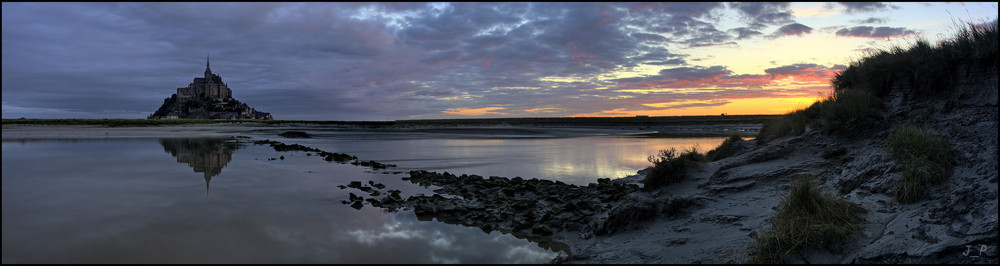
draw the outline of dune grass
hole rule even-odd
[[[673,147],[669,150],[662,150],[655,156],[648,157],[649,161],[654,164],[647,172],[643,183],[644,189],[648,190],[657,188],[677,182],[684,178],[687,174],[687,170],[698,166],[700,162],[706,161],[706,157],[697,151],[697,148],[692,148],[679,154]]]
[[[792,134],[797,136],[803,134],[807,126],[818,128],[833,128],[842,127],[851,123],[862,121],[879,109],[881,105],[881,100],[868,91],[858,90],[839,90],[824,99],[816,102],[807,108],[801,109],[776,118],[764,124],[758,133],[757,138],[768,140],[782,137]]]
[[[822,123],[821,125],[828,128],[841,127],[855,121],[862,121],[879,109],[882,101],[869,92],[860,90],[843,90],[837,92],[817,105],[816,115]]]
[[[794,111],[766,122],[762,126],[757,135],[756,138],[760,140],[769,140],[784,137],[792,133],[797,136],[804,133],[808,119],[809,119],[807,111],[813,108],[808,108]],[[814,106],[819,102],[812,104]]]
[[[758,139],[767,140],[788,136],[789,134],[800,135],[804,133],[807,126],[818,128],[837,128],[851,123],[865,121],[869,115],[878,110],[883,97],[887,95],[897,81],[909,81],[915,94],[924,95],[950,89],[955,67],[961,64],[979,64],[992,65],[995,69],[998,63],[997,44],[997,19],[990,22],[978,23],[962,22],[956,23],[957,32],[952,38],[933,44],[923,39],[918,40],[908,48],[897,46],[866,53],[859,59],[854,61],[844,70],[836,74],[831,81],[834,91],[826,98],[816,102],[808,108],[797,110],[765,122],[757,136]]]
[[[858,60],[852,62],[850,66],[832,79],[832,84],[836,90],[848,89],[867,90],[880,97],[887,95],[894,81],[901,79],[909,79],[917,92],[926,93],[947,89],[952,79],[954,66],[960,63],[989,64],[997,67],[997,20],[977,24],[969,22],[957,22],[955,35],[934,45],[923,39],[918,39],[909,49],[897,46],[868,53]]]
[[[746,263],[775,264],[785,263],[787,255],[801,250],[806,247],[813,247],[837,250],[848,237],[853,234],[861,234],[860,225],[865,220],[859,215],[868,211],[857,204],[833,197],[823,191],[812,183],[808,176],[792,181],[789,194],[781,201],[775,214],[767,220],[772,225],[769,229],[762,232],[756,242],[751,245]]]
[[[892,153],[897,163],[902,169],[903,178],[895,184],[893,195],[898,202],[906,204],[923,200],[924,188],[930,185],[939,184],[948,177],[953,164],[954,153],[951,147],[943,137],[923,130],[915,126],[909,125],[903,125],[895,128],[888,141],[888,151]]]

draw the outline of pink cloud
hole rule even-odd
[[[765,70],[765,73],[770,75],[771,79],[778,80],[788,78],[790,77],[800,81],[827,83],[839,72],[846,68],[844,65],[838,65],[831,67],[827,67],[815,64],[795,64]]]

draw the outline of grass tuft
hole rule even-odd
[[[816,110],[817,116],[821,119],[823,127],[832,128],[839,128],[854,122],[863,121],[869,115],[875,112],[881,106],[881,101],[870,92],[861,90],[847,90],[836,92],[832,95],[815,106],[820,110]]]
[[[859,214],[867,212],[864,208],[857,204],[833,197],[824,192],[816,186],[807,178],[799,178],[792,182],[790,192],[781,202],[775,215],[768,219],[771,228],[763,232],[754,244],[750,248],[750,255],[745,263],[760,263],[775,264],[784,263],[788,254],[798,251],[806,247],[821,247],[829,249],[839,249],[844,241],[852,234],[861,234],[860,225],[864,220]]]
[[[744,140],[739,134],[735,134],[730,136],[722,142],[719,146],[714,149],[709,151],[705,154],[706,160],[711,161],[716,161],[731,156],[734,151],[733,145],[737,142]]]
[[[922,200],[924,187],[934,184],[938,184],[947,178],[953,164],[954,152],[942,136],[927,132],[915,126],[909,125],[903,125],[895,128],[894,132],[888,140],[888,151],[893,154],[897,162],[903,169],[903,177],[895,186],[893,193],[897,201],[901,203],[910,203]]]
[[[807,122],[809,119],[809,110],[813,108],[811,106],[810,108],[798,110],[765,122],[759,132],[758,131],[757,139],[768,140],[784,137],[792,133],[797,136],[805,132]],[[814,106],[819,102],[812,104]]]
[[[783,137],[792,134],[797,136],[803,134],[808,126],[820,128],[837,128],[866,119],[869,115],[877,111],[881,104],[881,100],[868,91],[858,90],[841,90],[834,93],[822,100],[815,102],[808,108],[797,110],[764,123],[756,138],[767,140]]]
[[[674,183],[684,178],[687,173],[687,169],[697,167],[700,162],[706,161],[705,155],[698,153],[695,147],[683,153],[678,154],[676,150],[672,148],[669,150],[661,150],[658,155],[648,157],[649,161],[654,164],[647,173],[643,182],[645,190],[653,189]]]

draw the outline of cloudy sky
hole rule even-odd
[[[804,107],[829,90],[829,79],[868,49],[908,44],[919,38],[935,41],[951,35],[959,21],[980,23],[997,19],[997,3],[887,3],[865,2],[835,3],[705,3],[592,3],[539,2],[489,3],[2,3],[2,118],[146,118],[180,87],[185,87],[205,70],[206,55],[211,55],[211,69],[229,85],[235,98],[278,119],[330,120],[382,120],[443,118],[757,114],[777,114]]]

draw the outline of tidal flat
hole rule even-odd
[[[366,205],[358,209],[344,203],[358,190],[342,188],[356,181],[368,185],[380,184],[404,197],[436,195],[437,186],[425,186],[403,180],[420,170],[471,175],[534,178],[578,186],[630,176],[649,165],[647,157],[662,149],[698,147],[711,150],[725,137],[677,138],[651,137],[649,128],[490,125],[412,126],[383,128],[338,125],[241,123],[126,127],[83,125],[29,125],[5,123],[3,130],[4,263],[195,263],[199,262],[244,263],[545,263],[570,250],[565,244],[463,224],[439,217],[416,214],[413,209],[387,210]],[[356,156],[360,160],[396,165],[383,169],[324,160],[317,151],[279,151],[253,142],[267,140]],[[307,133],[308,138],[281,135],[290,131]],[[734,131],[755,127],[743,124],[727,127]]]

